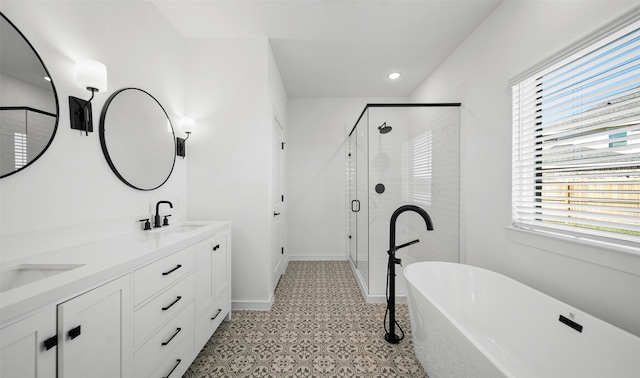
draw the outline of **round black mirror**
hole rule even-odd
[[[163,185],[171,175],[175,163],[176,151],[175,137],[172,125],[166,112],[160,103],[151,95],[145,91],[137,88],[125,88],[114,93],[107,101],[101,113],[99,131],[102,150],[109,165],[118,178],[131,187],[140,190],[153,190]]]
[[[0,13],[0,153],[0,178],[11,175],[24,169],[41,157],[51,144],[57,130],[59,109],[57,94],[49,73],[37,52],[26,38],[4,15]]]

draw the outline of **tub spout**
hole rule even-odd
[[[413,205],[404,205],[395,210],[391,217],[390,224],[390,235],[389,250],[392,255],[398,248],[395,244],[396,223],[398,216],[404,212],[409,211],[414,212],[418,214],[424,219],[427,229],[428,230],[433,230],[433,225],[430,217],[427,212],[423,209],[417,206]],[[402,247],[406,245],[400,246]]]
[[[427,212],[423,209],[414,205],[404,205],[395,210],[391,217],[390,224],[390,229],[388,271],[388,281],[389,295],[387,301],[387,310],[389,313],[389,323],[386,330],[385,339],[388,343],[397,344],[404,336],[400,337],[394,333],[396,324],[395,315],[395,265],[400,264],[401,260],[395,257],[396,250],[418,242],[418,239],[398,246],[395,245],[396,222],[399,215],[407,211],[411,211],[417,213],[424,219],[428,231],[434,230],[431,219]]]

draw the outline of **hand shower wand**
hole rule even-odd
[[[395,327],[396,323],[395,316],[395,265],[401,263],[401,260],[395,257],[395,252],[399,249],[420,242],[417,239],[399,246],[395,246],[395,240],[396,222],[399,215],[404,212],[409,211],[417,212],[424,220],[428,231],[434,230],[430,217],[426,211],[419,207],[414,205],[404,205],[395,210],[390,219],[390,233],[388,269],[388,287],[389,291],[387,299],[387,311],[389,311],[389,323],[385,337],[386,341],[393,344],[397,344],[404,336],[400,337],[395,334]]]

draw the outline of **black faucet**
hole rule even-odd
[[[173,206],[171,202],[169,201],[158,201],[156,205],[156,211],[154,219],[154,228],[158,228],[162,227],[161,218],[159,214],[159,205],[163,203],[169,204],[170,208],[173,208]]]
[[[396,224],[397,219],[400,214],[407,211],[412,211],[417,213],[424,219],[426,226],[429,231],[433,230],[433,225],[429,215],[426,211],[419,207],[414,205],[403,205],[394,211],[391,217],[390,224],[390,242],[389,252],[390,254],[395,253],[396,250],[408,245],[395,246],[395,242]],[[412,244],[418,242],[416,241],[410,243]]]
[[[430,217],[426,211],[419,207],[414,205],[404,205],[395,210],[390,219],[390,231],[388,271],[389,294],[387,304],[387,311],[389,311],[389,325],[385,336],[385,340],[393,344],[397,344],[402,338],[395,334],[395,327],[396,323],[395,318],[395,265],[401,263],[401,260],[395,257],[395,252],[399,249],[420,242],[417,239],[399,246],[395,245],[396,222],[399,215],[407,211],[412,211],[418,214],[424,219],[428,231],[434,230],[433,225]]]

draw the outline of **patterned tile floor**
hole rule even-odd
[[[290,262],[277,288],[273,305],[270,311],[234,311],[230,322],[221,324],[182,378],[228,377],[426,377],[424,370],[415,358],[411,341],[410,326],[406,305],[396,305],[397,320],[406,333],[405,339],[395,346],[384,341],[383,321],[385,310],[385,304],[367,304],[363,299],[348,262],[340,261],[304,262]]]

